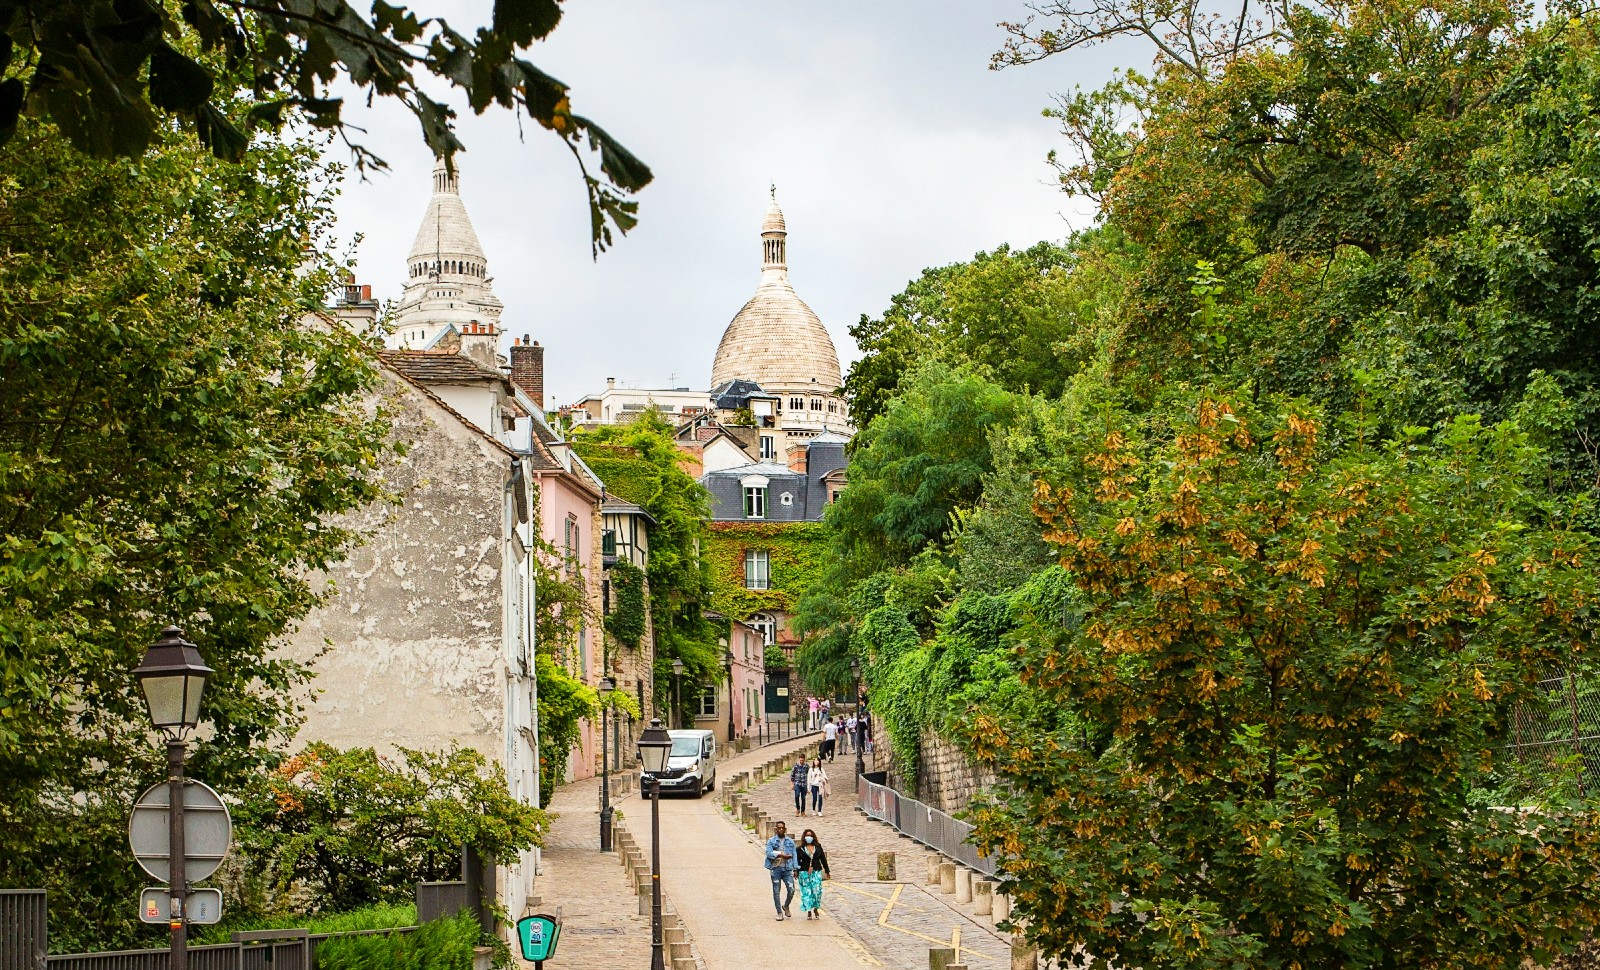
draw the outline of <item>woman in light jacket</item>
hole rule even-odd
[[[827,773],[823,766],[823,762],[820,755],[811,767],[807,777],[811,794],[811,806],[812,814],[820,817],[822,813],[822,808],[825,797],[831,794]]]
[[[820,918],[820,907],[822,896],[822,882],[831,877],[826,854],[814,830],[808,828],[804,830],[797,844],[796,859],[802,908],[808,920]]]

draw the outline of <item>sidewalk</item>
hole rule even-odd
[[[560,813],[546,837],[540,876],[536,879],[535,893],[541,897],[543,910],[552,913],[559,907],[565,920],[556,956],[546,964],[550,970],[569,968],[588,970],[640,970],[649,966],[651,937],[649,918],[637,914],[637,897],[626,870],[615,853],[598,852],[598,778],[562,785],[552,800],[550,810]]]

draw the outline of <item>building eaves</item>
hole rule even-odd
[[[378,355],[385,363],[414,382],[433,384],[478,383],[491,381],[504,382],[508,379],[498,371],[488,369],[469,359],[458,354],[413,350],[381,350]]]
[[[379,357],[381,366],[393,373],[458,421],[476,435],[510,457],[517,458],[524,457],[486,432],[475,423],[456,410],[424,384],[390,363],[386,355],[390,352],[380,352]]]

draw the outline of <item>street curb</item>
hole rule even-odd
[[[705,963],[694,944],[692,937],[664,888],[661,893],[663,941],[666,951],[667,970],[707,970]],[[622,865],[630,871],[639,901],[641,915],[649,915],[651,880],[649,863],[637,841],[627,829],[622,819],[618,817],[613,820],[613,843]]]

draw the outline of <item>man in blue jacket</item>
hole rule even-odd
[[[796,845],[792,837],[788,836],[785,822],[776,822],[776,834],[766,842],[765,865],[771,876],[773,898],[777,920],[781,922],[790,911],[796,887],[795,873],[798,867],[796,856]],[[780,886],[787,887],[787,895],[780,900]]]

